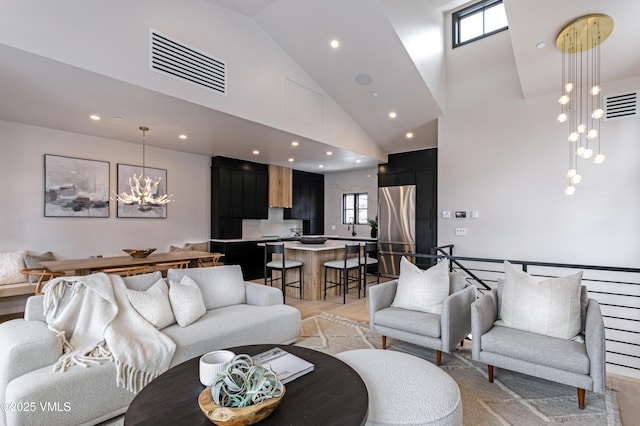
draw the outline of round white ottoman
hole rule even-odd
[[[389,350],[367,349],[359,349],[340,353],[335,356],[349,365],[359,373],[367,388],[369,396],[369,407],[367,424],[374,425],[463,425],[462,403],[459,387],[455,381],[438,367],[425,360],[408,354]]]

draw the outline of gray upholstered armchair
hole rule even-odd
[[[463,275],[456,273],[449,273],[450,290],[442,305],[442,310],[440,314],[423,312],[399,308],[391,306],[395,298],[398,285],[398,279],[369,287],[369,303],[370,327],[371,331],[382,335],[382,347],[386,350],[386,338],[390,337],[436,350],[436,364],[440,365],[442,352],[450,353],[471,332],[470,317],[470,309],[472,302],[476,300],[475,287],[467,284]]]
[[[500,290],[493,289],[473,303],[471,311],[472,325],[472,360],[487,364],[489,381],[493,383],[493,366],[498,367],[568,385],[577,387],[579,408],[584,409],[585,403],[585,390],[601,393],[605,393],[605,338],[603,321],[598,302],[587,297],[586,287],[582,286],[582,330],[581,334],[584,338],[584,343],[575,340],[552,337],[545,335],[494,324],[499,318],[502,295]]]

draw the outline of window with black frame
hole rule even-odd
[[[453,38],[453,48],[472,42],[502,31],[508,29],[508,25],[505,8],[502,0],[486,0],[452,13]]]
[[[368,193],[345,193],[343,196],[343,202],[342,223],[345,224],[366,225],[368,222]]]

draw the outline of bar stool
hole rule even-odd
[[[270,280],[269,285],[273,285],[273,270],[280,271],[280,278],[275,278],[276,281],[281,280],[282,284],[283,302],[284,304],[286,297],[286,287],[290,287],[299,288],[301,300],[303,297],[302,269],[303,263],[299,261],[287,260],[285,258],[284,244],[265,244],[264,259],[264,275],[265,285],[267,285],[267,279],[269,276]],[[298,270],[298,281],[286,282],[286,271],[296,269]],[[271,254],[280,254],[282,258],[274,260],[269,260]]]
[[[378,260],[375,256],[377,255],[377,243],[373,242],[366,242],[364,248],[364,255],[360,262],[360,266],[362,267],[362,271],[363,293],[366,298],[367,275],[370,275],[370,270],[375,269],[374,273],[376,277],[375,283],[379,285],[379,280],[380,278],[379,273]]]
[[[328,261],[324,263],[324,300],[326,300],[327,288],[342,287],[343,289],[343,304],[346,304],[346,294],[349,288],[349,283],[353,282],[357,282],[358,294],[358,298],[360,298],[361,282],[361,269],[360,264],[361,260],[360,245],[346,244],[344,252],[344,259],[340,260]],[[327,270],[332,269],[338,271],[338,281],[332,281],[327,279]],[[357,277],[349,276],[349,271],[357,271]],[[349,257],[350,254],[357,254],[357,257]],[[328,283],[332,285],[327,286]]]

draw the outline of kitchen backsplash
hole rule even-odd
[[[243,238],[256,238],[268,236],[285,237],[293,236],[295,234],[290,230],[293,228],[302,228],[302,221],[293,219],[285,220],[283,218],[283,208],[269,208],[269,212],[268,219],[243,219]]]

